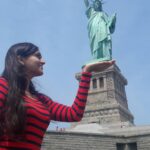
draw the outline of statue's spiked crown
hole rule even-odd
[[[101,3],[102,4],[103,4],[103,0],[92,0],[92,2],[97,2],[97,1]]]

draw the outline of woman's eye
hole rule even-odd
[[[43,57],[39,54],[35,55],[38,59],[41,59]]]
[[[40,59],[43,57],[39,56],[37,57]]]

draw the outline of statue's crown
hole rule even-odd
[[[101,3],[102,4],[103,4],[103,0],[93,0],[93,2],[97,2],[97,1]]]

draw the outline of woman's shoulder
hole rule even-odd
[[[38,97],[43,98],[50,98],[48,96],[43,93],[39,92],[37,94]]]
[[[40,100],[46,102],[52,100],[50,97],[42,93],[37,92],[39,93],[37,95]]]
[[[4,77],[0,76],[0,85],[3,85],[8,86],[8,82],[7,81]]]

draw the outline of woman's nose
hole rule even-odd
[[[41,62],[44,66],[45,62],[44,59],[41,59]]]

